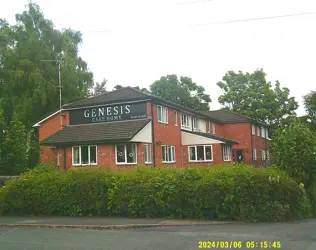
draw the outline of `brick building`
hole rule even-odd
[[[206,166],[224,163],[242,162],[258,166],[265,166],[269,157],[268,148],[269,142],[267,129],[263,124],[259,124],[244,116],[238,115],[229,111],[222,110],[203,112],[198,112],[166,100],[140,92],[130,87],[126,87],[102,95],[63,105],[63,109],[48,116],[33,126],[39,127],[39,138],[41,145],[41,162],[55,162],[60,168],[67,169],[77,166],[96,165],[110,167],[114,169],[136,165],[185,167],[186,166]]]

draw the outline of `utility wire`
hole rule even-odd
[[[272,19],[281,18],[297,16],[307,15],[316,14],[316,12],[306,12],[304,13],[291,14],[285,15],[274,16],[264,17],[254,18],[246,19],[234,20],[219,22],[214,22],[201,24],[197,24],[189,25],[190,26],[201,26],[212,25],[223,24],[234,23],[241,22],[254,21],[261,20]]]

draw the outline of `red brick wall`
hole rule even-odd
[[[257,159],[255,162],[256,167],[260,167],[263,162],[261,160],[260,149],[266,150],[265,151],[266,153],[269,148],[269,140],[266,139],[261,137],[261,127],[260,130],[260,136],[257,136],[257,125],[256,128],[255,132],[256,131],[255,135],[252,135],[253,147],[254,148],[256,149]]]
[[[174,109],[168,107],[168,124],[165,124],[158,122],[158,114],[157,105],[153,103],[154,121],[153,119],[154,125],[154,139],[157,143],[155,144],[156,166],[179,167],[183,166],[181,154],[181,133],[180,114],[181,113],[177,112],[178,122],[178,126],[175,126],[174,121]],[[169,163],[162,163],[162,145],[166,145],[175,146],[176,160],[177,164]]]

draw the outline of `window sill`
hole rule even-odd
[[[163,164],[168,164],[177,163],[174,161],[170,162],[166,162],[162,161]]]
[[[223,160],[224,162],[228,162],[232,160],[230,159],[228,160]]]
[[[116,163],[116,165],[136,165],[138,163]]]
[[[97,163],[92,163],[94,164],[73,164],[71,165],[75,167],[82,166],[97,166]]]
[[[197,161],[190,161],[188,162],[197,163],[202,163],[209,162],[213,162],[213,160],[201,160]]]
[[[149,165],[153,163],[151,162],[145,162],[145,165]]]
[[[168,122],[166,122],[158,121],[158,123],[164,124],[168,124]]]

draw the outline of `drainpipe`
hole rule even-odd
[[[250,151],[251,149],[251,162],[252,164],[250,165],[254,165],[253,162],[254,157],[253,159],[254,155],[253,154],[253,140],[252,129],[252,125],[250,122],[250,131],[251,143],[250,147],[251,145]],[[255,135],[256,133],[256,126],[255,128]],[[256,161],[255,163],[255,168],[256,166]]]
[[[155,146],[156,148],[155,141],[155,137],[154,122],[155,122],[154,115],[154,106],[152,101],[150,102],[151,106],[152,122],[152,149],[153,165],[153,167],[156,167],[156,158],[155,151],[156,153]]]

